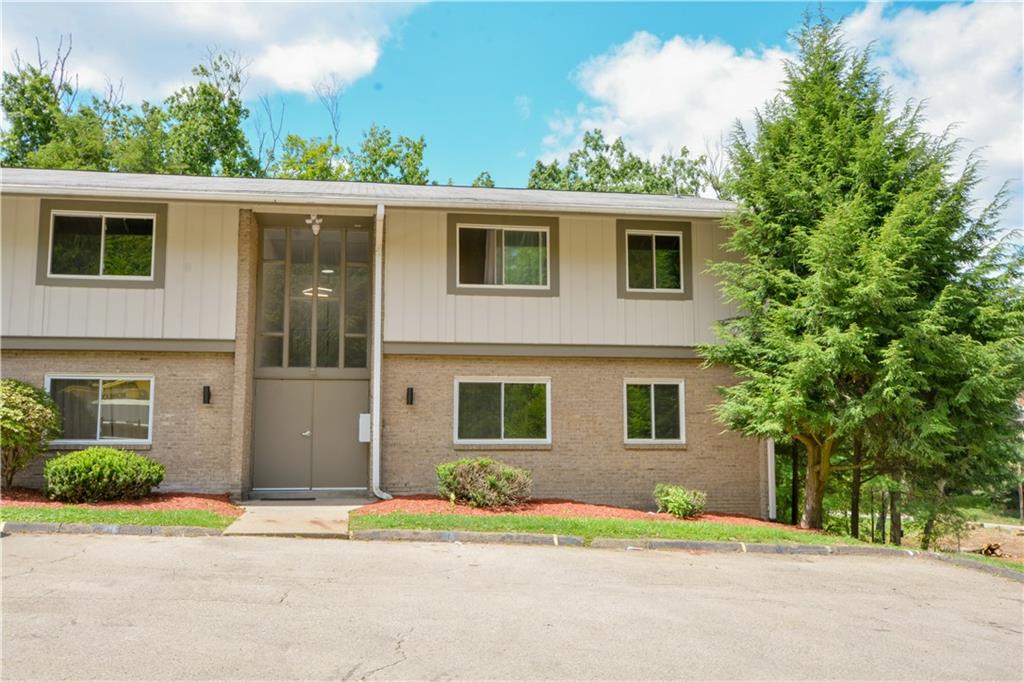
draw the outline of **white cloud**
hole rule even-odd
[[[889,15],[882,4],[870,4],[843,24],[849,41],[860,48],[871,44],[877,65],[884,70],[897,102],[925,99],[926,127],[938,135],[951,125],[955,125],[954,134],[965,142],[961,158],[976,148],[986,163],[984,170],[987,179],[977,190],[979,200],[988,201],[1006,180],[1016,196],[1005,217],[1007,225],[1024,226],[1020,197],[1024,163],[1024,46],[1021,35],[1024,11],[1019,3],[948,4],[926,12],[909,6]]]
[[[573,115],[558,115],[549,122],[551,133],[544,141],[550,156],[558,156],[574,144],[583,130],[600,127],[608,137],[623,137],[631,148],[652,157],[687,146],[694,154],[702,153],[706,140],[714,140],[738,118],[749,122],[753,107],[774,95],[782,76],[783,49],[771,48],[760,51],[739,51],[726,43],[677,36],[663,42],[649,33],[641,32],[608,53],[591,59],[579,67],[576,77],[580,86],[593,102],[579,105]]]
[[[966,139],[965,153],[980,146],[990,180],[978,188],[979,200],[989,198],[1006,179],[1018,196],[1006,217],[1008,223],[1021,224],[1020,180],[1024,172],[1024,91],[1021,4],[978,3],[950,4],[927,10],[871,4],[843,21],[849,43],[860,48],[874,42],[875,63],[884,70],[898,102],[911,98],[927,100],[926,116],[929,130],[937,133],[956,123],[956,134]],[[695,154],[703,153],[706,142],[727,134],[736,119],[749,126],[753,110],[772,97],[781,85],[783,59],[792,56],[791,48],[769,47],[755,51],[740,51],[719,41],[677,36],[664,41],[641,31],[625,43],[582,64],[575,77],[586,98],[571,115],[557,114],[549,121],[550,133],[543,139],[547,159],[562,157],[574,146],[583,130],[599,127],[609,136],[623,136],[632,148],[651,157],[686,146]]]
[[[514,105],[518,115],[523,119],[528,119],[531,114],[531,101],[529,97],[524,95],[519,95],[514,98]]]
[[[392,27],[411,11],[412,5],[327,3],[103,3],[4,3],[2,33],[4,69],[8,68],[13,50],[35,62],[35,38],[39,38],[44,58],[52,59],[60,34],[72,34],[74,43],[69,66],[78,76],[81,89],[102,91],[108,79],[124,79],[126,100],[161,99],[190,79],[190,68],[204,59],[207,48],[234,51],[251,62],[249,92],[253,94],[266,90],[286,90],[310,93],[317,82],[331,75],[344,87],[374,71],[384,42],[391,36]]]
[[[310,92],[327,77],[333,76],[340,85],[346,86],[373,71],[380,54],[379,44],[370,38],[359,41],[349,42],[338,40],[326,42],[306,42],[284,46],[270,44],[252,64],[252,75],[259,77],[265,77],[280,89],[301,92]]]

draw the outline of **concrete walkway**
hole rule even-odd
[[[348,513],[372,501],[368,498],[353,497],[312,500],[254,500],[241,503],[246,512],[222,533],[229,536],[263,536],[329,538],[348,538]]]

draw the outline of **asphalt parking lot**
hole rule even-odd
[[[923,559],[627,552],[576,548],[399,543],[237,537],[177,538],[50,535],[3,538],[2,679],[680,679],[1023,679],[1022,586],[1009,580]]]

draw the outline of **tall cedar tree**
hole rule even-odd
[[[1000,199],[973,220],[970,196],[979,175],[973,159],[960,174],[953,171],[956,143],[923,133],[917,108],[895,111],[866,52],[849,51],[843,43],[840,26],[824,18],[806,23],[795,37],[799,56],[787,65],[783,91],[756,114],[754,132],[735,129],[730,151],[739,211],[726,222],[732,233],[727,246],[738,258],[713,264],[727,298],[736,303],[741,314],[716,328],[722,343],[701,348],[707,362],[733,365],[741,381],[722,390],[724,400],[715,408],[721,421],[749,436],[799,441],[807,453],[802,527],[822,527],[823,499],[835,454],[856,435],[874,434],[872,453],[891,471],[940,472],[947,462],[1006,457],[1017,428],[1010,417],[1014,395],[1024,387],[1021,341],[1022,300],[1018,266],[994,240]]]

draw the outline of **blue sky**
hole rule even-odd
[[[736,119],[749,123],[752,110],[778,90],[783,60],[792,54],[786,34],[798,26],[808,3],[445,3],[403,4],[147,3],[61,4],[3,2],[3,57],[5,67],[13,50],[34,56],[36,36],[49,55],[61,33],[75,35],[70,65],[85,90],[102,88],[106,79],[124,79],[126,101],[161,99],[189,79],[189,66],[201,60],[207,47],[238,51],[250,64],[246,93],[257,116],[259,94],[285,104],[284,130],[310,136],[328,132],[327,116],[312,92],[315,84],[329,77],[342,84],[342,142],[353,146],[372,122],[427,140],[427,163],[433,179],[467,185],[480,170],[489,170],[499,185],[522,186],[535,160],[564,157],[587,128],[598,127],[625,138],[630,147],[652,158],[685,145],[697,154],[713,148]],[[849,42],[856,47],[874,43],[878,61],[898,98],[928,98],[929,127],[937,133],[954,123],[969,148],[982,148],[991,178],[978,193],[986,197],[1005,179],[1019,197],[1024,123],[1020,2],[979,3],[825,3],[827,14],[846,18]],[[1014,223],[1022,224],[1019,199],[1010,211]]]
[[[428,163],[434,177],[467,184],[479,170],[488,169],[500,185],[522,185],[536,159],[548,152],[541,143],[549,132],[548,117],[560,112],[573,112],[581,98],[573,77],[580,64],[643,31],[667,40],[678,33],[720,39],[743,50],[785,44],[787,31],[799,23],[805,5],[797,3],[753,3],[713,5],[703,3],[585,4],[508,4],[439,4],[420,7],[404,19],[384,48],[374,73],[352,85],[344,100],[344,136],[350,141],[357,139],[360,131],[374,121],[408,134],[424,134],[428,143]],[[325,119],[319,106],[307,106],[302,96],[290,96],[286,106],[289,123],[307,135],[322,131]],[[828,13],[840,15],[860,7],[859,3],[829,6]]]

